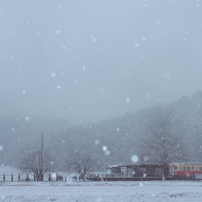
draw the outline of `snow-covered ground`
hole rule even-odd
[[[0,201],[5,202],[26,202],[35,201],[42,202],[47,201],[70,202],[136,202],[145,202],[149,201],[156,202],[178,202],[191,201],[193,202],[198,201],[202,202],[202,181],[197,182],[195,181],[159,181],[139,182],[134,182],[0,182]]]

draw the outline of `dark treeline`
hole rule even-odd
[[[81,153],[89,150],[95,154],[99,162],[97,170],[103,170],[109,165],[141,163],[159,163],[166,164],[175,161],[179,161],[202,162],[202,91],[198,91],[191,97],[185,96],[180,98],[178,101],[167,104],[160,104],[140,111],[128,113],[123,116],[113,118],[109,120],[104,120],[100,123],[89,123],[84,125],[76,126],[67,121],[59,119],[35,117],[30,117],[28,121],[25,118],[1,116],[0,129],[0,145],[4,147],[0,152],[0,163],[3,165],[10,165],[15,166],[16,162],[22,151],[31,150],[36,148],[40,149],[40,133],[44,132],[44,148],[54,156],[54,164],[57,165],[57,170],[66,170],[65,158],[73,152],[77,151]]]

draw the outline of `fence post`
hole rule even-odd
[[[20,181],[20,174],[18,174],[18,181]]]
[[[5,173],[3,176],[3,181],[5,181]]]
[[[29,181],[29,175],[27,173],[26,181]]]
[[[11,174],[11,181],[13,181],[13,174]]]
[[[56,181],[58,181],[58,174],[56,174]]]
[[[51,174],[49,174],[49,176],[48,180],[51,181]]]

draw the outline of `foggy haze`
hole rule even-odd
[[[1,107],[0,114],[11,115],[21,115],[27,117],[34,115],[43,115],[64,118],[77,123],[99,121],[140,109],[162,102],[171,102],[185,95],[191,96],[195,91],[201,89],[202,83],[202,59],[201,55],[202,49],[202,5],[200,0],[172,0],[165,1],[161,0],[97,1],[92,0],[84,1],[55,1],[51,0],[39,1],[7,1],[0,1],[0,27],[1,33],[0,42],[1,46],[0,53],[0,103]]]

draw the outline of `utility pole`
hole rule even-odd
[[[43,182],[43,132],[41,135],[41,179]]]
[[[41,151],[43,155],[43,132],[41,135]]]

